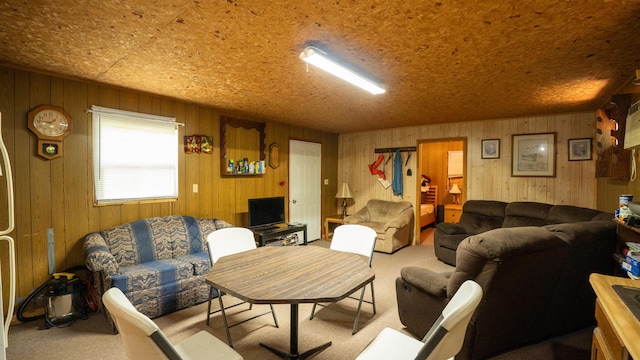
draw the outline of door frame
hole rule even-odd
[[[428,171],[421,166],[425,162],[422,157],[427,155],[423,153],[423,145],[448,143],[455,142],[462,142],[461,149],[456,150],[463,150],[463,172],[462,183],[466,185],[467,181],[467,161],[468,151],[467,147],[468,141],[468,137],[453,137],[449,138],[419,139],[416,146],[417,150],[416,169],[416,177],[417,177],[415,190],[416,198],[416,205],[414,211],[415,222],[414,239],[414,245],[420,245],[420,236],[421,232],[420,221],[420,213],[421,195],[420,188],[421,182],[419,177],[424,173],[428,175]],[[443,194],[449,193],[444,184],[433,184],[438,186],[439,199],[437,205],[445,205],[440,201],[446,197]],[[460,200],[462,205],[466,196],[466,191],[463,191]],[[443,155],[446,163],[447,152],[446,151]],[[436,222],[434,226],[437,224],[437,219],[438,215],[436,212]],[[463,190],[467,188],[467,186],[463,186]]]
[[[319,164],[320,170],[318,174],[317,184],[319,192],[318,205],[319,208],[318,219],[317,218],[318,224],[319,234],[318,238],[315,238],[315,235],[309,232],[309,227],[307,223],[308,240],[313,241],[322,238],[322,189],[323,191],[322,182],[322,142],[302,139],[296,138],[289,138],[288,142],[289,152],[289,167],[287,175],[289,184],[288,189],[288,201],[287,205],[288,207],[289,221],[291,221],[292,214],[291,203],[292,186],[291,175],[291,166],[293,154],[291,150],[291,142],[296,141],[304,143],[315,144],[320,145],[320,153]]]

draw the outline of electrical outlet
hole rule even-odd
[[[198,193],[198,184],[193,184],[193,193]]]
[[[324,179],[324,185],[329,185],[329,180],[328,179]]]

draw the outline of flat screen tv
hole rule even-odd
[[[248,199],[248,223],[249,227],[263,227],[267,228],[277,224],[285,222],[285,202],[284,197],[271,197],[269,198],[258,198]]]

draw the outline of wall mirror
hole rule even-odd
[[[220,170],[222,176],[252,176],[261,175],[257,170],[251,173],[244,169],[238,167],[239,161],[247,159],[249,163],[254,162],[254,166],[258,167],[258,161],[265,161],[265,123],[240,119],[225,117],[221,117],[220,126]],[[233,159],[233,165],[230,164]]]

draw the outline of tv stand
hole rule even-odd
[[[264,246],[269,243],[277,240],[281,237],[285,235],[295,233],[301,231],[303,232],[303,241],[301,245],[307,245],[307,228],[306,224],[292,225],[286,223],[277,224],[268,226],[261,226],[250,228],[253,232],[258,246]]]
[[[278,227],[277,225],[264,225],[266,226],[262,226],[256,227],[256,230],[261,231],[265,231],[275,229],[279,228]]]

